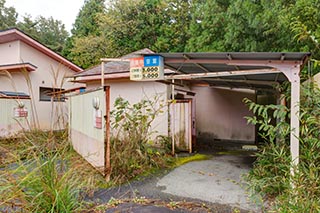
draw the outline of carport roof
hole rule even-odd
[[[278,68],[284,65],[287,67],[300,65],[301,70],[311,54],[308,52],[210,52],[208,53],[159,53],[143,54],[146,55],[160,55],[164,57],[164,61],[165,67],[176,71],[182,75],[171,76],[171,78],[179,79],[192,80],[194,82],[203,82],[211,86],[217,86],[241,88],[262,89],[272,89],[274,84],[281,83],[287,80],[286,76]]]

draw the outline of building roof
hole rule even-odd
[[[16,64],[4,64],[0,65],[0,71],[2,70],[6,70],[10,72],[13,71],[15,71],[23,69],[29,72],[31,71],[35,71],[37,67],[34,65],[30,63],[20,63]]]
[[[125,73],[130,71],[130,63],[127,61],[113,61],[111,62],[105,63],[105,74]],[[101,64],[99,64],[84,71],[80,73],[75,74],[74,77],[80,77],[96,75],[100,75],[101,73]],[[120,57],[122,59],[128,59],[132,58],[141,57],[141,55],[148,54],[153,54],[154,52],[147,48],[143,48],[145,49],[142,49]]]
[[[18,92],[4,91],[0,91],[0,98],[13,99],[19,98],[20,99],[30,99],[30,96],[27,94],[23,92]]]
[[[19,40],[31,46],[37,50],[48,56],[76,72],[80,72],[84,70],[83,69],[68,60],[62,56],[56,53],[52,50],[19,30],[15,28],[14,28],[6,30],[0,31],[0,44],[9,42]]]

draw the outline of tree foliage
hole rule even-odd
[[[18,15],[14,7],[5,7],[5,0],[0,0],[0,29],[5,29],[16,26],[17,18]]]
[[[103,43],[97,44],[97,41],[101,42],[106,40],[103,38],[99,38],[101,30],[98,25],[97,15],[104,12],[105,8],[104,4],[104,0],[85,0],[83,7],[80,10],[75,20],[73,27],[71,31],[72,35],[68,38],[66,42],[66,46],[63,51],[62,54],[68,58],[69,60],[73,61],[83,68],[87,68],[88,67],[96,64],[103,55],[100,53],[104,51]],[[96,52],[92,51],[92,47],[99,47]],[[102,49],[101,51],[100,46]]]
[[[69,35],[65,28],[64,24],[61,21],[53,19],[53,17],[47,18],[40,16],[33,20],[31,16],[28,15],[24,16],[23,21],[18,23],[17,25],[19,29],[20,29],[35,39],[48,47],[54,51],[58,53],[62,53],[62,52],[65,47],[65,43]]]
[[[47,18],[40,16],[34,19],[29,15],[27,14],[23,16],[21,21],[18,21],[18,14],[14,7],[5,7],[5,0],[0,0],[0,30],[4,30],[12,27],[16,27],[35,39],[41,43],[47,46],[54,51],[58,53],[62,53],[62,51],[65,47],[66,40],[69,35],[65,28],[64,24],[60,21],[52,18],[53,17]]]
[[[79,37],[86,36],[94,34],[94,35],[98,35],[99,33],[98,23],[96,18],[96,14],[103,13],[105,8],[104,4],[104,0],[85,0],[83,7],[80,10],[76,18],[73,27],[74,28],[70,31],[72,32],[72,36]]]
[[[86,19],[91,20],[94,13],[95,21],[93,25],[96,30],[91,30],[93,37],[87,38],[78,33],[78,38],[74,40],[72,50],[77,52],[73,59],[82,63],[81,66],[86,67],[92,66],[100,57],[116,57],[144,48],[148,48],[158,52],[210,51],[310,51],[318,58],[319,51],[314,44],[318,41],[307,35],[311,33],[317,34],[320,13],[318,0],[238,0],[233,1],[225,0],[214,0],[210,1],[198,0],[111,0],[103,12],[92,9],[91,16],[83,16],[80,23],[87,23]],[[93,41],[85,41],[89,39],[106,41],[106,46],[100,45],[94,45],[99,50],[89,56],[86,51],[91,52]],[[80,40],[84,42],[75,42]]]
[[[85,0],[84,5],[80,10],[74,23],[71,36],[66,39],[63,24],[51,19],[44,20],[41,17],[35,20],[27,16],[18,25],[19,27],[56,51],[60,52],[70,60],[85,68],[96,65],[101,57],[117,57],[144,48],[148,48],[156,52],[215,51],[275,51],[279,52],[290,51],[310,51],[316,59],[320,59],[319,44],[320,0],[215,0],[208,1],[202,0],[112,0],[108,1],[100,0]],[[14,8],[8,8],[4,7],[5,0],[0,0],[0,25],[2,29],[11,26],[17,26],[17,14]]]

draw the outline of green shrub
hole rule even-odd
[[[248,105],[250,110],[254,112],[255,116],[247,118],[249,123],[256,124],[262,132],[262,136],[265,140],[257,157],[253,170],[249,173],[248,178],[252,190],[261,192],[269,196],[276,196],[274,208],[277,212],[320,212],[320,178],[320,97],[320,89],[311,83],[303,86],[301,91],[300,112],[300,135],[299,139],[300,145],[300,161],[294,176],[290,175],[291,155],[290,157],[289,125],[287,121],[290,116],[289,111],[286,107],[274,105],[258,105],[247,99],[245,101]],[[272,125],[272,119],[276,119],[278,124]]]
[[[155,142],[151,138],[155,138],[156,132],[151,130],[151,124],[157,117],[163,113],[163,109],[166,107],[159,98],[158,95],[151,100],[144,100],[132,105],[127,101],[122,98],[117,98],[114,105],[115,109],[111,112],[111,125],[112,129],[111,146],[111,169],[112,167],[111,178],[114,183],[122,183],[156,168],[166,167],[167,161],[170,157],[154,146]],[[165,137],[157,137],[161,139]]]

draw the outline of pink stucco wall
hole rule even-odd
[[[244,116],[252,115],[242,101],[246,97],[252,100],[255,100],[255,93],[251,91],[223,89],[207,87],[193,87],[192,89],[196,94],[196,115],[197,137],[206,140],[222,139],[223,140],[248,141],[253,142],[255,139],[255,127],[252,125],[248,125]]]
[[[39,87],[50,87],[63,88],[65,89],[82,86],[82,84],[69,83],[64,77],[73,75],[75,72],[48,56],[42,53],[30,46],[20,41],[16,41],[14,42],[5,43],[0,45],[0,54],[6,57],[0,57],[0,64],[27,63],[31,63],[38,68],[34,71],[26,73],[30,79],[31,87],[29,87],[25,76],[21,71],[11,72],[13,81],[4,76],[0,76],[0,90],[25,92],[31,96],[35,107],[37,116],[32,116],[32,118],[38,117],[39,124],[42,129],[60,128],[62,123],[67,122],[67,104],[62,102],[56,102],[53,104],[50,102],[45,102],[39,101]],[[58,76],[56,81],[54,76]]]
[[[18,41],[13,41],[11,42],[0,44],[0,65],[7,64],[13,64],[20,63],[20,55],[19,51],[20,47],[20,42]]]

